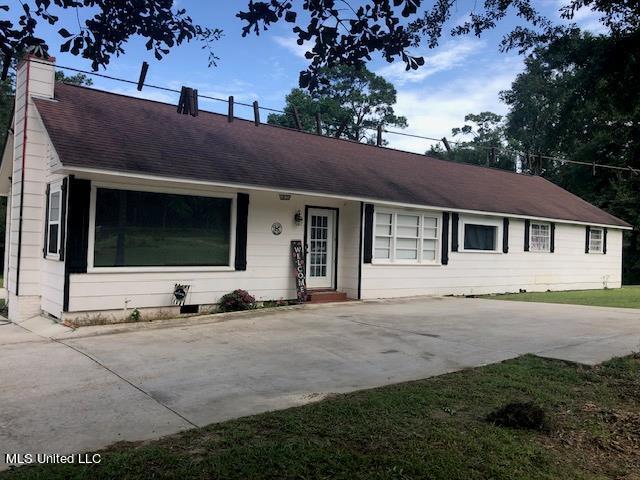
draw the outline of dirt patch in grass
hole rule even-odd
[[[21,468],[5,473],[4,477],[14,479],[58,478],[109,479],[117,478],[282,479],[486,479],[568,479],[613,478],[638,480],[640,469],[640,359],[629,356],[593,368],[525,355],[515,360],[423,380],[330,397],[306,406],[243,418],[188,431],[155,441],[136,443],[121,443],[103,451],[103,461],[99,466],[54,465]],[[549,418],[550,428],[543,431],[503,427],[485,421],[489,414],[509,403],[538,404]]]
[[[640,479],[640,413],[636,411],[626,411],[600,407],[593,403],[586,403],[576,412],[562,412],[559,417],[572,415],[576,417],[569,421],[563,421],[561,426],[546,440],[550,449],[560,447],[568,456],[577,456],[594,472],[599,471],[614,478]]]

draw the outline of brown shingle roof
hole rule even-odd
[[[455,209],[463,209],[623,226],[628,224],[540,177],[439,160],[425,156],[325,137],[267,125],[254,126],[253,122],[239,120],[229,123],[226,116],[202,111],[198,117],[178,115],[175,106],[71,85],[56,84],[56,103],[38,98],[35,102],[62,163],[65,167],[80,167],[218,182],[362,198]]]

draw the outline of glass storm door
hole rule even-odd
[[[334,271],[335,239],[335,210],[321,209],[310,208],[308,211],[307,224],[307,288],[333,288]]]

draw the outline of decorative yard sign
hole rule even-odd
[[[190,285],[175,284],[174,288],[173,299],[173,303],[181,306],[185,304],[186,299],[189,289],[190,289]]]
[[[296,282],[297,299],[301,302],[306,302],[306,288],[305,265],[305,260],[304,249],[301,240],[292,240],[291,243],[293,263],[294,263],[294,274]]]

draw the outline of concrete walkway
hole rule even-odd
[[[640,350],[640,310],[513,302],[479,299],[417,298],[402,300],[310,306],[291,310],[275,309],[236,315],[121,326],[89,327],[72,331],[43,319],[0,326],[0,453],[66,453],[95,450],[121,440],[143,440],[235,417],[308,403],[333,392],[344,392],[422,378],[508,359],[527,353],[591,364]]]

